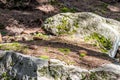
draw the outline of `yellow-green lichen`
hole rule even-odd
[[[86,56],[86,54],[85,53],[81,53],[79,54],[80,58],[82,58]]]

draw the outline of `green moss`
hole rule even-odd
[[[76,9],[74,8],[63,7],[60,9],[62,13],[63,11],[64,13],[67,12],[76,12]]]
[[[106,52],[112,48],[112,41],[111,43],[110,39],[108,39],[101,35],[97,33],[95,33],[91,34],[91,35],[86,37],[85,40],[87,41],[91,40],[95,41],[96,46],[100,47],[100,48],[102,52]]]
[[[87,56],[86,55],[85,53],[81,53],[79,54],[80,58],[83,57]]]
[[[48,18],[46,21],[46,23],[51,23],[53,21],[52,18]]]
[[[48,36],[44,34],[40,33],[36,33],[35,32],[34,37],[39,37],[44,39],[48,39]]]
[[[11,79],[10,76],[8,76],[7,72],[4,72],[2,75],[2,79],[6,80],[10,80]]]
[[[59,29],[58,34],[64,34],[69,32],[69,29],[67,25],[68,25],[68,22],[66,18],[64,16],[62,20],[61,19],[62,24],[59,24],[57,27],[58,31]]]
[[[77,28],[79,28],[79,25],[77,21],[75,21],[73,25]]]
[[[7,75],[7,73],[5,71],[2,75],[2,77],[6,77]]]
[[[66,48],[59,48],[58,50],[66,55],[67,55],[71,52],[70,49]]]
[[[70,29],[70,24],[67,19],[67,17],[63,17],[61,21],[62,23],[56,26],[57,30],[58,28],[58,33],[59,35],[64,34],[72,34],[76,32],[76,30],[75,29],[71,30],[70,31],[71,27]],[[75,27],[79,27],[78,26],[77,22],[75,25],[74,23]]]
[[[50,59],[49,58],[49,56],[45,55],[41,55],[39,58],[46,60]]]
[[[5,50],[11,50],[23,52],[25,49],[28,49],[27,46],[24,45],[16,42],[12,43],[8,43],[0,44],[0,49]]]

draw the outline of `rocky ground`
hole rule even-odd
[[[20,52],[21,52],[24,54],[40,57],[44,59],[58,59],[64,61],[68,64],[70,65],[71,64],[90,69],[93,68],[100,66],[102,64],[108,63],[112,63],[115,61],[113,60],[107,56],[107,54],[101,52],[98,47],[95,46],[91,44],[81,41],[78,43],[73,42],[71,41],[69,42],[64,39],[64,36],[60,37],[59,36],[55,36],[45,31],[42,27],[42,25],[45,19],[58,13],[64,12],[62,13],[69,12],[93,12],[107,18],[112,18],[116,20],[120,21],[120,3],[108,3],[98,0],[65,0],[49,2],[40,2],[40,0],[37,1],[41,4],[35,6],[31,8],[27,7],[23,9],[19,8],[0,8],[0,31],[2,35],[2,40],[3,38],[2,44],[0,44],[0,48],[3,50],[14,50]]]

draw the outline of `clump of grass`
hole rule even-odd
[[[46,60],[50,59],[49,56],[45,55],[40,55],[42,56],[38,57],[44,60]]]
[[[58,50],[66,55],[68,55],[70,53],[70,49],[66,48],[59,48]]]
[[[84,53],[80,53],[79,56],[81,57],[85,57],[87,55]]]
[[[87,55],[87,51],[83,50],[80,50],[78,53],[80,58],[82,58],[86,56]]]
[[[99,47],[100,48],[102,52],[106,52],[112,48],[112,42],[110,41],[111,40],[106,38],[100,34],[96,33],[91,34],[90,36],[86,37],[85,41],[86,40],[87,41],[91,40],[95,41],[95,45]]]
[[[11,50],[15,51],[22,52],[26,49],[28,49],[27,46],[24,45],[16,42],[12,43],[8,43],[0,44],[0,49],[5,50]]]
[[[34,37],[39,37],[45,39],[49,38],[48,37],[47,35],[40,33],[36,33],[35,32]]]
[[[76,12],[76,9],[72,8],[63,7],[60,9],[62,13],[63,11],[64,13],[67,12]]]

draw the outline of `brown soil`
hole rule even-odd
[[[46,55],[51,57],[49,58],[54,58],[59,59],[66,62],[67,64],[71,64],[79,66],[85,68],[89,68],[89,69],[97,67],[101,65],[102,64],[115,62],[106,54],[104,53],[101,53],[97,47],[90,44],[84,42],[80,42],[77,44],[76,44],[72,42],[68,42],[62,39],[55,36],[52,36],[52,38],[45,40],[47,39],[40,38],[36,40],[28,41],[30,40],[23,39],[24,35],[26,35],[30,37],[32,37],[32,34],[37,33],[35,32],[40,33],[49,34],[41,28],[42,24],[45,19],[58,13],[62,12],[61,9],[63,7],[74,8],[75,10],[75,12],[93,12],[100,15],[104,17],[112,18],[118,20],[119,20],[120,14],[119,10],[120,8],[119,3],[114,4],[110,4],[103,2],[99,0],[62,0],[60,1],[59,1],[55,4],[52,5],[48,3],[36,6],[35,9],[30,10],[30,9],[23,10],[19,10],[11,9],[12,10],[6,9],[1,9],[0,7],[0,24],[4,25],[4,27],[2,28],[0,28],[0,32],[2,33],[4,43],[16,41],[20,43],[23,43],[28,46],[35,45],[31,47],[30,48],[28,52],[27,50],[27,55],[37,56],[38,57],[42,55]],[[58,49],[60,49],[60,48],[64,49],[65,48],[70,49],[70,52],[66,55]],[[81,57],[80,58],[79,53],[81,50],[87,53],[85,57]],[[106,5],[117,7],[117,11],[112,9],[108,9],[110,8]],[[22,38],[16,40],[16,38],[17,36],[21,36]],[[11,40],[10,39],[9,41],[10,37],[14,38]]]

